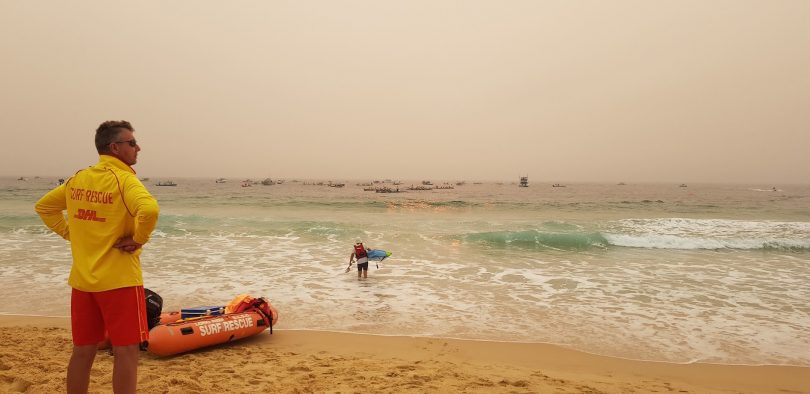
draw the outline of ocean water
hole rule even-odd
[[[225,303],[240,292],[269,297],[282,314],[278,328],[344,331],[359,333],[552,343],[588,352],[635,359],[680,362],[795,365],[810,366],[810,185],[760,185],[662,184],[568,184],[566,188],[537,183],[523,189],[512,183],[468,183],[451,189],[385,194],[364,191],[352,181],[340,189],[291,181],[271,186],[241,187],[238,179],[219,184],[212,179],[175,179],[177,187],[156,187],[155,181],[145,182],[162,206],[157,230],[141,256],[146,285],[163,296],[167,309]],[[69,316],[69,287],[65,284],[71,262],[68,243],[47,230],[33,211],[33,203],[55,184],[55,179],[0,178],[0,294],[4,300],[0,313]],[[370,268],[368,280],[357,280],[356,271],[344,273],[355,239],[362,239],[367,246],[392,251],[392,257]]]

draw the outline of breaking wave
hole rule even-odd
[[[524,231],[504,231],[486,232],[467,234],[462,237],[465,242],[484,245],[490,247],[513,247],[525,249],[547,249],[576,250],[587,249],[593,247],[606,247],[609,243],[600,233],[563,233],[543,232],[535,230],[526,230]]]
[[[563,223],[552,222],[544,223],[544,229],[479,232],[465,234],[459,237],[465,242],[489,247],[502,248],[580,250],[592,248],[621,247],[656,249],[697,250],[715,250],[726,249],[743,250],[788,251],[799,252],[810,251],[810,223],[800,222],[744,221],[737,220],[665,218],[663,219],[626,219],[607,223],[592,231],[583,230],[579,227]]]

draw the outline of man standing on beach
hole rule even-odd
[[[133,136],[134,129],[128,121],[106,121],[96,129],[95,143],[99,156],[98,163],[77,173],[63,184],[44,195],[37,203],[35,209],[43,221],[50,229],[70,242],[73,260],[68,283],[72,288],[71,309],[71,322],[74,348],[67,370],[67,393],[87,393],[97,345],[104,340],[106,332],[112,345],[114,357],[113,388],[115,393],[136,393],[139,347],[147,344],[148,335],[142,274],[139,258],[143,244],[147,242],[157,223],[159,208],[157,202],[139,180],[131,166],[135,164],[140,147]]]

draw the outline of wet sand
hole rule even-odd
[[[274,334],[265,333],[239,342],[162,359],[142,352],[139,374],[139,393],[179,393],[218,392],[241,393],[269,392],[292,393],[444,392],[495,393],[640,393],[663,392],[688,393],[810,393],[810,368],[779,366],[742,366],[699,364],[678,364],[636,361],[593,355],[546,344],[528,344],[407,337],[391,337],[314,331],[274,330]],[[64,391],[64,376],[71,348],[69,319],[25,316],[0,316],[0,392],[52,393]],[[90,392],[111,392],[112,357],[104,351],[98,353],[91,377]]]

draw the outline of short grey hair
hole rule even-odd
[[[129,121],[122,120],[120,121],[105,121],[97,128],[95,136],[95,144],[99,154],[109,152],[109,145],[115,142],[118,137],[119,133],[125,130],[134,131],[134,129]]]

